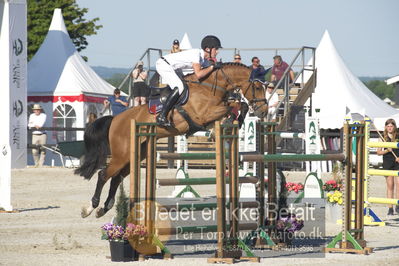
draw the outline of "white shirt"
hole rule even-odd
[[[192,68],[193,63],[197,63],[201,65],[205,62],[204,55],[204,51],[201,49],[189,49],[191,50],[186,50],[181,52],[169,54],[162,57],[166,58],[165,59],[172,67],[175,70],[179,69],[184,70],[184,73],[192,73],[194,72],[193,67]]]
[[[37,115],[34,113],[33,113],[29,116],[28,127],[30,128],[34,128],[37,126],[42,128],[45,123],[46,119],[46,114],[42,113],[41,113],[38,115]],[[45,132],[37,130],[35,131],[33,131],[32,134],[37,135],[43,134]]]
[[[268,100],[268,105],[269,107],[274,105],[279,102],[278,95],[278,94],[276,91],[273,95],[269,101],[269,98],[271,94],[267,91],[266,92],[266,100]]]

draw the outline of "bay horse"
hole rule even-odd
[[[148,105],[141,105],[129,109],[114,117],[106,116],[98,119],[88,126],[84,135],[84,139],[86,151],[83,164],[74,172],[89,180],[97,170],[103,168],[106,164],[107,156],[111,154],[111,159],[107,167],[98,172],[98,178],[95,192],[88,207],[83,207],[81,214],[83,218],[89,216],[99,205],[101,192],[105,183],[111,178],[111,182],[108,195],[103,208],[99,208],[96,212],[97,218],[102,216],[113,207],[115,195],[118,187],[123,178],[129,174],[130,130],[130,122],[132,118],[139,122],[156,122],[156,115],[150,113]],[[231,111],[232,107],[228,104],[226,95],[230,92],[240,93],[248,102],[258,117],[265,117],[268,110],[263,87],[259,81],[249,81],[251,68],[239,63],[223,63],[221,68],[214,71],[200,81],[193,74],[183,77],[189,86],[189,100],[182,107],[194,123],[200,126],[205,127],[224,117]],[[168,119],[173,122],[175,128],[167,128],[157,127],[157,138],[180,135],[193,132],[185,118],[178,112],[171,110],[168,115]],[[140,158],[144,159],[144,154],[140,154]]]

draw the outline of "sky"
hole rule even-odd
[[[203,37],[210,34],[218,36],[221,40],[223,48],[299,48],[303,46],[317,47],[323,34],[327,29],[338,51],[350,70],[357,76],[393,76],[399,74],[399,0],[336,0],[332,1],[312,0],[286,0],[282,1],[252,0],[204,0],[200,1],[182,0],[167,1],[159,0],[115,0],[111,1],[99,0],[76,0],[80,8],[88,8],[87,19],[98,17],[103,26],[96,35],[88,37],[88,47],[80,54],[88,56],[90,66],[120,67],[131,68],[148,48],[170,49],[173,39],[180,39],[187,33],[194,48],[198,48]],[[272,52],[259,51],[242,55],[245,64],[249,64],[252,56],[258,56],[262,64],[267,65],[272,63]],[[232,61],[233,51],[219,53],[223,61]],[[288,63],[296,52],[280,52]]]

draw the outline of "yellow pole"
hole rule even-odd
[[[367,142],[368,147],[373,148],[391,148],[398,149],[399,147],[399,142]]]
[[[382,198],[372,197],[368,198],[368,200],[370,203],[382,204],[386,204],[399,205],[399,199]]]
[[[367,210],[368,204],[368,191],[369,177],[370,177],[368,173],[369,161],[369,150],[368,145],[364,145],[364,150],[365,148],[364,155],[364,162],[363,167],[364,165],[364,170],[363,172],[365,181],[364,182],[364,198],[365,206],[364,206]],[[367,144],[369,142],[370,134],[370,126],[371,126],[370,122],[370,118],[366,117],[365,118],[365,123],[364,138],[364,142]]]
[[[370,169],[367,171],[368,175],[383,176],[399,176],[399,171],[397,170],[384,170],[374,169]]]

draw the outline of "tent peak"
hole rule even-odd
[[[59,8],[55,8],[57,9],[54,9],[53,17],[51,22],[49,30],[57,31],[61,31],[69,35],[66,28],[62,14],[62,10]]]

